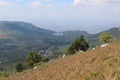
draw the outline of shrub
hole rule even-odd
[[[17,63],[15,66],[16,73],[17,72],[22,72],[24,69],[24,65],[21,63]]]
[[[112,37],[111,39],[111,36],[109,32],[103,32],[100,34],[99,41],[102,42],[107,43],[111,41]]]

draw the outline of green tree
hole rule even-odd
[[[15,68],[16,72],[22,72],[24,69],[24,65],[21,63],[16,63]]]
[[[107,43],[111,41],[112,37],[111,39],[111,36],[109,32],[103,32],[100,34],[99,41],[102,42]]]
[[[26,62],[27,66],[31,68],[31,66],[32,68],[37,61],[38,63],[40,59],[39,58],[39,57],[36,52],[32,51],[30,51],[27,55],[25,62]]]
[[[42,63],[43,61],[44,63],[49,61],[50,60],[46,57],[44,55],[41,59]]]
[[[88,43],[85,39],[84,36],[79,36],[81,37],[76,38],[71,44],[68,48],[66,53],[67,55],[74,54],[75,54],[75,52],[80,50],[85,51],[89,48],[89,44]]]

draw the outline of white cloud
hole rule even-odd
[[[42,6],[42,3],[41,3],[37,1],[34,1],[30,3],[29,6],[33,8],[37,8]]]
[[[96,5],[100,4],[98,5],[103,4],[105,5],[108,4],[106,5],[111,4],[120,3],[120,0],[73,0],[73,4],[76,5]]]
[[[75,5],[83,5],[88,3],[88,0],[74,0],[73,3]]]
[[[5,1],[0,1],[0,6],[9,6],[14,5],[14,3]]]

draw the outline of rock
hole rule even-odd
[[[64,53],[63,57],[64,59],[66,55]]]
[[[36,66],[32,69],[37,69],[37,66]]]
[[[99,47],[104,47],[108,46],[107,42],[106,44],[103,44]]]

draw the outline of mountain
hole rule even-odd
[[[100,33],[94,34],[90,34],[84,31],[76,30],[78,31],[71,31],[57,32],[40,28],[39,28],[34,25],[30,23],[25,22],[9,21],[0,21],[0,65],[3,64],[0,67],[7,69],[11,69],[16,62],[24,62],[26,55],[30,50],[34,50],[38,52],[39,52],[40,55],[49,57],[49,59],[58,57],[59,56],[65,52],[66,46],[68,46],[71,42],[73,40],[77,37],[81,36],[79,35],[84,35],[88,42],[90,43],[91,47],[94,47],[99,44],[98,39]],[[115,39],[120,39],[120,29],[118,28],[114,28],[107,30]],[[10,68],[9,66],[10,64]]]
[[[0,22],[0,32],[4,33],[7,37],[9,37],[14,38],[20,40],[18,39],[22,40],[20,39],[26,39],[26,35],[28,39],[32,39],[32,37],[36,39],[38,39],[40,35],[41,38],[44,38],[42,37],[44,34],[44,37],[48,37],[48,36],[53,34],[55,32],[52,31],[39,28],[30,23],[22,22],[14,22],[10,21],[12,22],[8,21],[4,21]]]
[[[64,58],[60,58],[53,61],[49,62],[48,63],[41,66],[38,66],[34,69],[28,70],[24,72],[13,75],[2,79],[1,80],[35,80],[120,80],[120,53],[119,55],[120,49],[120,42],[112,42],[114,43],[109,43],[107,46],[103,47],[99,47],[99,46],[94,49],[96,50],[87,50],[89,51],[82,53],[84,54],[79,53],[69,56],[68,56]]]
[[[38,54],[41,54],[43,56],[47,56],[51,58],[53,58],[57,57],[62,53],[65,51],[60,47],[68,45],[72,40],[80,34],[81,34],[81,31],[73,31],[73,32],[78,35],[76,36],[66,34],[69,32],[62,32],[60,33],[64,35],[61,35],[57,32],[49,30],[39,28],[34,25],[30,23],[25,22],[9,21],[0,21],[0,53],[0,66],[1,64],[0,68],[7,69],[11,69],[17,61],[18,62],[24,62],[26,55],[30,50],[34,50],[41,53]]]
[[[37,51],[42,50],[47,50],[49,48],[50,44],[45,42],[44,40],[49,40],[47,39],[51,38],[55,36],[52,34],[56,32],[52,31],[39,28],[30,23],[23,22],[9,21],[1,21],[0,24],[0,46],[1,44],[0,49],[0,63],[1,61],[0,66],[1,64],[4,65],[4,63],[7,67],[9,63],[10,64],[14,64],[16,62],[20,61],[20,62],[25,60],[25,57],[28,51],[32,49]],[[5,68],[4,66],[2,67]]]
[[[120,27],[115,27],[117,28],[112,28],[107,31],[112,35],[112,37],[116,39],[120,39]]]

